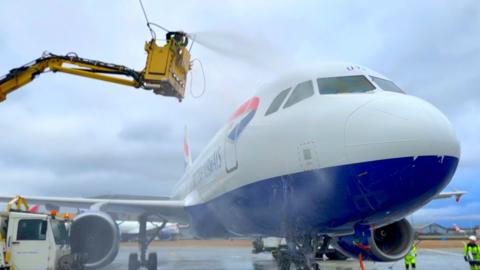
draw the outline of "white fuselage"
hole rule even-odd
[[[297,183],[296,177],[316,179],[322,190],[318,190],[318,196],[338,190],[330,171],[335,167],[341,173],[351,165],[410,157],[413,161],[418,157],[450,157],[458,161],[460,153],[458,140],[447,118],[432,105],[418,98],[402,93],[386,91],[369,76],[387,80],[384,76],[362,67],[338,64],[326,66],[317,70],[298,73],[271,84],[261,90],[241,107],[217,133],[201,154],[187,170],[175,189],[174,198],[185,200],[187,208],[210,204],[234,193],[235,198],[226,201],[250,200],[256,183],[264,183],[268,180],[280,182],[283,187]],[[346,76],[364,76],[374,88],[370,91],[321,94],[319,78],[345,77]],[[406,208],[384,221],[389,222],[424,205],[434,196],[425,190],[420,199],[412,205],[413,198],[405,193]],[[314,94],[290,106],[285,106],[295,89],[296,85],[311,80]],[[284,90],[292,87],[276,112],[265,115],[274,100]],[[244,233],[241,228],[236,229],[224,224],[222,217],[216,216],[229,233],[238,234]],[[436,194],[452,177],[447,174],[447,180],[432,188]],[[245,207],[245,203],[229,205],[234,213],[237,207]],[[345,224],[353,223],[356,217],[346,218]],[[220,206],[208,206],[221,214]],[[387,191],[375,190],[383,196],[388,196]],[[246,194],[237,192],[245,187],[249,188]],[[329,207],[334,207],[333,201],[343,201],[336,196]],[[276,192],[276,184],[272,183],[272,192]],[[378,216],[378,214],[370,211],[367,215]],[[373,221],[381,224],[381,217]],[[318,225],[323,229],[322,222],[318,221]],[[341,197],[348,194],[336,194]],[[372,200],[364,196],[365,200]]]

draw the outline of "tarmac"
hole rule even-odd
[[[249,270],[264,270],[277,269],[275,262],[270,254],[266,253],[256,254],[251,254],[251,247],[241,246],[242,247],[229,246],[225,247],[175,246],[154,246],[149,250],[157,253],[159,259],[158,268],[160,270]],[[437,270],[441,269],[450,270],[463,270],[469,269],[468,264],[464,261],[461,248],[451,248],[433,249],[419,248],[417,255],[417,270]],[[115,261],[109,266],[103,269],[113,270],[114,269],[119,270],[128,269],[128,257],[129,253],[137,251],[136,247],[131,245],[122,245],[119,253]],[[358,261],[353,259],[349,259],[346,261],[324,261],[320,262],[321,269],[326,270],[356,270],[360,269]],[[365,270],[380,270],[384,269],[393,270],[405,269],[402,261],[387,263],[379,263],[365,262]]]

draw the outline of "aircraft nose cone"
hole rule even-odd
[[[432,105],[418,98],[402,94],[376,99],[356,109],[347,120],[345,126],[345,145],[349,162],[357,162],[404,157],[433,156],[448,156],[459,158],[460,154],[460,147],[459,142],[449,121],[441,112]]]
[[[400,94],[394,96],[377,98],[355,109],[345,123],[345,147],[349,162],[352,166],[351,174],[354,178],[352,189],[358,189],[359,196],[358,201],[369,207],[361,210],[372,211],[380,215],[389,215],[392,219],[399,218],[424,205],[443,189],[451,180],[456,169],[460,153],[460,148],[458,140],[449,121],[440,111],[430,104],[418,98]]]

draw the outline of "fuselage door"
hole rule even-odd
[[[254,97],[242,104],[234,113],[229,119],[229,123],[226,130],[224,147],[226,170],[228,174],[238,168],[238,164],[237,147],[239,138],[249,123],[253,118],[256,112],[257,108],[259,104],[259,97]]]
[[[237,138],[236,132],[238,132],[237,126],[235,122],[231,123],[227,130],[226,134],[224,147],[225,157],[225,164],[227,173],[229,173],[237,169],[238,167],[238,163],[236,147],[236,141],[237,143],[236,136]]]

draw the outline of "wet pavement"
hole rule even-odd
[[[265,270],[276,269],[276,265],[271,255],[267,253],[259,254],[252,254],[250,248],[242,247],[163,247],[155,247],[151,250],[157,252],[159,259],[158,270],[211,270]],[[437,270],[441,269],[450,270],[460,270],[469,269],[468,264],[463,261],[462,249],[419,249],[417,259],[417,270]],[[358,261],[350,259],[346,261],[329,261],[321,262],[321,269],[328,270],[356,270],[360,269]],[[137,248],[126,246],[128,247],[121,247],[119,254],[113,264],[104,269],[113,270],[119,270],[128,269],[128,255],[132,252],[136,252]],[[396,270],[405,269],[402,261],[391,263],[376,263],[366,262],[366,270],[375,270],[388,269]]]

